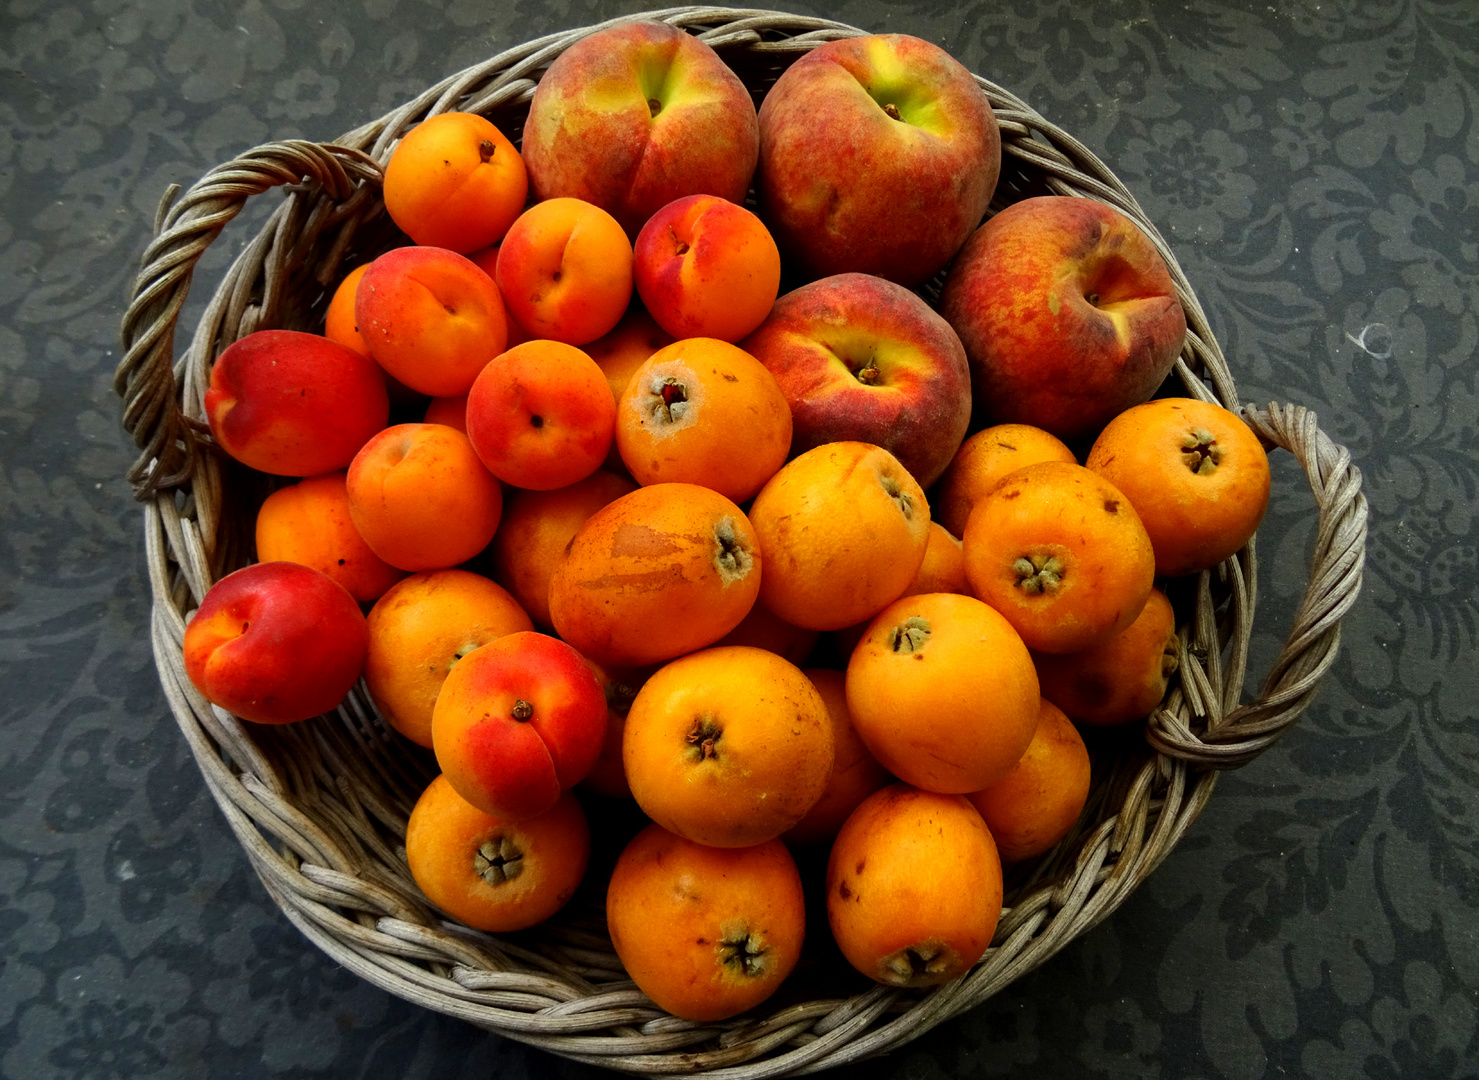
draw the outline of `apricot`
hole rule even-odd
[[[733,344],[757,328],[769,313],[779,291],[782,261],[775,241],[760,219],[742,206],[713,195],[699,194],[677,199],[654,214],[641,229],[634,246],[634,273],[637,292],[657,323],[674,338],[716,338]]]
[[[367,629],[357,603],[343,587],[318,571],[290,561],[251,564],[213,584],[186,626],[182,655],[188,679],[210,702],[251,722],[276,724],[300,721],[333,710],[360,677],[367,648]]]
[[[432,724],[433,750],[446,778],[462,797],[486,812],[517,819],[539,816],[555,805],[562,792],[586,777],[598,758],[606,727],[606,700],[594,673],[575,649],[553,637],[526,630],[502,636],[469,652],[450,670],[434,705]]]
[[[847,960],[864,975],[886,985],[908,987],[935,986],[967,972],[986,951],[1000,917],[1003,892],[1000,856],[982,817],[964,796],[925,792],[901,783],[880,789],[863,801],[842,827],[832,847],[827,868],[827,913],[832,934]]]
[[[353,525],[346,486],[346,472],[340,471],[298,481],[271,493],[259,509],[255,526],[255,542],[259,562],[290,561],[310,566],[339,583],[358,601],[373,602],[407,573],[388,564],[373,552]]]
[[[1034,654],[1034,660],[1044,696],[1076,721],[1102,727],[1145,719],[1164,699],[1170,678],[1179,665],[1179,644],[1172,605],[1163,593],[1153,588],[1141,613],[1127,629],[1090,648],[1069,654]]]
[[[498,289],[485,272],[463,256],[442,248],[408,247],[390,250],[370,264],[355,294],[355,320],[372,357],[392,376],[422,395],[451,396],[466,394],[484,365],[506,347],[507,329],[503,303]]]
[[[888,451],[866,443],[838,442],[815,447],[786,464],[767,482],[753,502],[750,517],[767,563],[760,587],[760,601],[785,621],[810,629],[834,630],[868,619],[902,594],[918,572],[928,544],[929,509],[921,488]]]
[[[854,726],[869,749],[887,770],[919,788],[950,794],[963,794],[989,786],[1008,772],[1028,746],[1037,721],[1040,692],[1030,653],[1006,619],[982,601],[951,592],[907,597],[890,605],[874,619],[849,658],[846,679],[847,699]]]
[[[771,839],[797,824],[824,792],[835,761],[833,735],[824,700],[800,669],[769,651],[742,646],[706,649],[664,665],[641,687],[627,716],[622,757],[633,796],[647,815],[673,833],[715,847],[744,847]]]
[[[611,798],[630,799],[632,794],[625,772],[623,760],[623,747],[626,718],[632,703],[644,682],[653,672],[653,668],[607,668],[588,660],[602,689],[607,705],[606,729],[597,761],[581,785],[586,789]]]
[[[366,443],[350,465],[346,483],[353,523],[374,552],[392,566],[411,571],[448,568],[470,559],[486,547],[496,531],[503,507],[500,483],[485,469],[466,436],[452,428],[435,424],[401,424],[386,429]]]
[[[597,511],[580,528],[550,581],[550,618],[559,635],[598,663],[634,667],[664,661],[712,644],[737,626],[753,605],[762,581],[761,549],[748,519],[732,501],[709,489],[689,484],[661,484],[632,491]]]
[[[778,988],[799,960],[805,929],[805,906],[799,872],[784,844],[773,840],[753,847],[724,849],[708,847],[674,835],[654,824],[641,831],[620,854],[610,879],[606,906],[607,924],[614,949],[634,983],[660,1007],[680,1018],[704,1023],[721,1020],[759,1005]]]
[[[1003,614],[1031,649],[1062,654],[1086,648],[1125,629],[1138,616],[1150,592],[1155,572],[1154,556],[1147,533],[1129,499],[1106,480],[1080,465],[1047,461],[1012,472],[974,506],[963,538],[967,572],[973,593]]]
[[[633,373],[655,352],[674,342],[674,337],[663,330],[641,304],[632,304],[614,329],[584,347],[584,351],[598,364],[608,381],[614,402],[620,400]]]
[[[778,655],[798,666],[802,665],[811,654],[819,636],[817,632],[785,622],[763,605],[756,604],[738,625],[715,644],[719,646],[742,645],[765,649]]]
[[[325,313],[325,337],[349,348],[365,356],[370,356],[369,348],[359,331],[355,316],[355,301],[358,285],[370,265],[366,263],[355,268],[346,275],[337,288]]]
[[[383,194],[386,210],[396,225],[419,245],[448,249],[465,254],[498,242],[523,209],[528,191],[527,171],[519,151],[493,123],[480,115],[462,112],[448,112],[427,118],[406,134],[395,148],[385,169]]]
[[[658,350],[634,372],[617,405],[616,441],[623,462],[638,483],[645,485],[667,482],[695,483],[708,487],[739,503],[753,497],[784,463],[791,447],[791,410],[774,377],[763,365],[738,347],[713,338],[689,338]]]
[[[213,438],[225,453],[251,468],[274,475],[298,477],[313,476],[345,468],[368,439],[385,426],[390,410],[384,375],[368,357],[318,335],[286,330],[256,331],[228,346],[214,362],[203,401]]]
[[[603,375],[595,363],[578,348],[555,341],[537,340],[517,346],[490,360],[476,378],[468,397],[467,428],[472,444],[489,471],[505,482],[525,489],[552,490],[572,484],[595,472],[610,450],[616,413]]]
[[[833,769],[822,795],[801,820],[780,837],[789,844],[818,844],[832,841],[845,821],[865,798],[895,780],[870,753],[854,727],[847,704],[844,673],[827,669],[807,669],[804,673],[822,697],[832,729],[835,752]]]
[[[515,491],[508,500],[491,549],[494,577],[511,592],[526,612],[541,626],[553,627],[549,612],[549,587],[555,568],[582,524],[598,510],[637,487],[623,477],[599,470],[571,485],[551,491]]]
[[[465,435],[467,431],[467,394],[453,396],[433,397],[427,405],[422,422],[442,424],[456,429]]]
[[[1245,546],[1261,522],[1271,493],[1268,457],[1256,435],[1240,417],[1219,405],[1188,398],[1158,399],[1125,411],[1108,424],[1092,446],[1085,464],[1124,492],[1143,521],[1155,552],[1156,574],[1176,577],[1215,566]]]
[[[1008,474],[1028,465],[1046,461],[1077,463],[1074,453],[1057,437],[1041,429],[1024,424],[1001,424],[978,431],[963,442],[932,493],[931,509],[933,518],[955,535],[962,536],[972,508],[978,500]]]
[[[444,776],[437,776],[418,799],[406,827],[406,857],[413,879],[429,900],[446,913],[475,929],[500,933],[526,929],[555,915],[573,896],[585,872],[590,849],[589,826],[579,801],[567,791],[547,813],[517,822],[486,813],[463,800]]]
[[[614,328],[626,310],[632,294],[632,247],[623,229],[609,213],[585,201],[566,197],[550,199],[530,207],[513,224],[502,243],[496,266],[496,283],[516,321],[532,336],[578,346],[596,340]]]
[[[1046,852],[1066,836],[1083,810],[1090,788],[1091,762],[1083,739],[1067,716],[1051,702],[1043,698],[1035,734],[1018,763],[1005,776],[986,789],[966,796],[985,820],[1003,862],[1019,861]]]
[[[510,633],[533,630],[531,619],[507,591],[489,579],[465,570],[452,568],[422,572],[405,579],[384,594],[368,614],[369,646],[364,672],[365,681],[376,707],[391,726],[415,743],[431,748],[433,708],[443,683],[455,664],[475,649]]]

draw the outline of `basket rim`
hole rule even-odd
[[[1148,724],[1145,760],[1124,762],[1096,791],[1115,812],[1067,839],[1021,882],[987,956],[964,978],[922,994],[875,988],[850,997],[812,1001],[719,1025],[694,1025],[661,1015],[627,980],[617,979],[582,925],[563,926],[554,945],[482,935],[446,923],[395,876],[392,841],[417,778],[386,749],[396,741],[358,690],[335,714],[286,731],[263,733],[208,705],[184,676],[181,649],[186,618],[222,569],[241,556],[227,538],[223,476],[203,428],[204,381],[219,344],[280,317],[275,292],[316,244],[328,250],[312,273],[325,286],[350,248],[356,228],[371,218],[379,170],[400,134],[420,118],[455,107],[481,112],[526,107],[541,67],[576,40],[612,25],[649,20],[667,21],[725,50],[782,58],[863,30],[833,21],[759,9],[674,6],[527,41],[446,78],[395,110],[328,143],[269,142],[213,170],[179,200],[166,193],[123,326],[125,353],[116,378],[126,424],[143,452],[131,476],[144,505],[156,662],[167,699],[210,789],[275,902],[303,933],[350,970],[400,997],[568,1057],[619,1069],[751,1078],[814,1071],[887,1051],[985,999],[1110,914],[1172,849],[1208,803],[1219,769],[1245,764],[1279,737],[1307,706],[1338,648],[1339,622],[1360,589],[1367,512],[1358,470],[1304,408],[1276,406],[1242,412],[1265,441],[1292,451],[1309,476],[1320,517],[1311,577],[1288,640],[1255,702],[1240,706],[1255,599],[1257,564],[1252,545],[1196,582],[1191,619],[1180,629],[1186,673]],[[1134,219],[1162,252],[1187,314],[1188,339],[1175,370],[1189,394],[1238,408],[1235,384],[1199,302],[1172,252],[1131,194],[1090,150],[1001,87],[975,76],[996,112],[1005,151],[1055,192],[1105,201]],[[290,195],[227,271],[177,364],[172,341],[195,261],[252,194],[287,185]],[[373,784],[352,775],[356,753],[373,758]],[[352,787],[341,806],[320,792]]]

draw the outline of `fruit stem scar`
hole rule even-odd
[[[483,163],[487,163],[491,159],[495,152],[495,146],[493,142],[485,139],[480,142],[479,147],[480,158]]]
[[[531,414],[530,419],[531,426],[537,429],[542,428],[544,424],[542,416],[535,414]]]
[[[735,528],[734,520],[726,516],[718,522],[713,532],[718,548],[714,561],[723,583],[727,585],[745,578],[753,567],[753,557]]]
[[[768,966],[765,959],[766,949],[757,935],[748,932],[745,927],[724,935],[715,945],[721,964],[738,969],[751,978],[764,975]]]
[[[511,713],[512,718],[517,721],[524,722],[529,721],[534,716],[534,708],[532,704],[525,699],[519,698],[515,702],[512,708]]]
[[[693,749],[689,756],[694,760],[700,762],[718,757],[717,744],[722,734],[722,729],[711,714],[706,713],[695,718],[685,738],[685,743]]]
[[[1198,475],[1210,475],[1215,472],[1220,462],[1221,450],[1214,435],[1205,428],[1193,428],[1188,430],[1181,440],[1182,460],[1189,469]]]
[[[609,709],[621,716],[627,716],[636,695],[636,689],[626,682],[614,682],[607,685],[605,692],[606,701]]]
[[[913,615],[891,629],[889,637],[890,648],[895,652],[915,653],[921,650],[931,635],[931,626],[927,619]]]
[[[518,877],[522,870],[522,853],[511,837],[499,835],[484,841],[474,853],[473,864],[475,873],[487,883],[495,886]]]
[[[675,229],[671,227],[669,229],[670,236],[673,243],[675,255],[680,256],[687,254],[690,249],[690,245],[677,236]]]
[[[896,121],[901,121],[902,119],[900,111],[896,104],[891,102],[883,105],[883,111],[892,119]]]
[[[858,370],[855,377],[862,383],[866,385],[875,385],[881,377],[881,372],[877,365],[875,360],[870,359],[866,365]]]
[[[651,117],[656,117],[661,111],[663,107],[661,102],[654,98],[647,99],[647,104],[649,111]]]
[[[1039,556],[1020,557],[1013,562],[1012,570],[1017,575],[1016,586],[1029,594],[1050,593],[1056,591],[1060,585],[1064,570],[1062,563],[1055,556]]]
[[[1087,293],[1084,299],[1091,305],[1097,306],[1099,302],[1099,293]]]
[[[901,511],[906,520],[912,520],[913,512],[912,497],[907,493],[903,491],[901,486],[896,479],[890,476],[882,476],[880,480],[881,485],[889,496],[898,504]]]

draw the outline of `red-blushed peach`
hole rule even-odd
[[[506,347],[507,329],[503,303],[496,285],[483,270],[461,255],[443,248],[407,247],[392,250],[373,261],[356,291],[355,319],[372,357],[394,377],[419,393],[435,396],[453,396],[466,393],[483,366]]]
[[[385,426],[390,411],[384,375],[367,356],[318,335],[286,330],[263,330],[250,334],[227,347],[214,363],[203,402],[213,438],[228,455],[257,471],[301,478],[345,468],[368,439]]]
[[[368,632],[357,602],[344,588],[317,570],[292,562],[255,563],[222,578],[209,589],[185,630],[183,652],[186,674],[198,690],[213,703],[251,722],[288,724],[331,711],[359,679],[368,646]]]
[[[537,198],[576,197],[604,208],[634,237],[651,215],[675,199],[702,192],[742,204],[756,166],[758,131],[754,104],[742,81],[707,44],[677,28],[659,22],[635,22],[599,31],[567,47],[540,79],[529,108],[521,146]]]
[[[409,131],[396,146],[385,169],[383,191],[385,207],[395,224],[419,245],[443,248],[466,254],[498,242],[523,209],[528,187],[526,168],[519,152],[499,129],[485,117],[465,112],[448,112],[427,118]]]
[[[407,573],[390,565],[376,555],[353,525],[347,491],[345,470],[305,479],[272,492],[259,509],[255,525],[255,543],[259,562],[287,561],[300,563],[322,572],[346,588],[357,601],[374,602]]]
[[[941,297],[940,310],[959,335],[969,356],[977,414],[988,423],[1014,422],[1040,427],[1063,439],[1092,437],[1111,417],[1150,398],[1173,367],[1186,335],[1185,317],[1167,267],[1153,243],[1124,214],[1096,200],[1045,195],[1015,203],[992,218],[969,239],[952,266]]]
[[[433,747],[444,775],[462,797],[485,812],[518,820],[535,817],[551,809],[564,791],[585,777],[597,761],[606,729],[607,703],[594,672],[574,648],[555,638],[530,631],[505,635],[468,653],[452,669],[438,694],[432,720]]]
[[[575,483],[597,470],[608,454],[612,442],[616,411],[604,376],[593,360],[575,347],[555,341],[534,340],[507,351],[487,362],[469,392],[466,415],[468,438],[488,470],[504,482],[529,490],[554,490]]]
[[[740,344],[773,373],[792,409],[794,455],[832,441],[868,442],[888,449],[923,487],[929,487],[946,469],[967,431],[971,416],[970,372],[964,349],[952,328],[913,292],[876,276],[847,273],[812,282],[780,297],[760,327]]]
[[[496,267],[496,283],[517,323],[533,338],[553,340],[579,346],[594,341],[614,329],[629,305],[633,288],[631,243],[613,218],[601,208],[574,198],[557,198],[533,205],[513,224],[500,247]]]
[[[711,195],[694,195],[672,202],[653,215],[642,228],[634,247],[635,285],[644,305],[661,327],[676,338],[708,337],[735,343],[759,326],[771,309],[778,293],[781,274],[780,254],[773,238],[758,217],[742,206]]]
[[[467,437],[453,428],[436,424],[400,424],[386,429],[367,442],[350,465],[346,482],[353,524],[376,554],[393,566],[410,571],[441,569],[458,565],[481,552],[493,538],[502,512],[502,488],[481,462]]]
[[[767,94],[759,112],[761,150],[756,182],[762,214],[785,251],[818,276],[855,271],[876,274],[909,286],[923,282],[945,266],[982,219],[994,192],[1000,168],[1000,137],[991,107],[971,73],[937,45],[906,35],[878,35],[827,42],[798,59]]]

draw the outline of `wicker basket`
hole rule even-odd
[[[214,170],[176,201],[177,188],[165,195],[122,328],[126,355],[115,377],[128,429],[143,452],[129,477],[145,507],[145,536],[153,595],[152,641],[165,694],[212,792],[269,892],[302,932],[347,968],[403,998],[568,1057],[624,1070],[757,1077],[812,1071],[889,1051],[980,1002],[1110,914],[1171,850],[1208,801],[1219,770],[1248,763],[1302,712],[1337,652],[1340,620],[1360,586],[1367,513],[1358,471],[1302,407],[1242,410],[1266,442],[1290,450],[1307,472],[1320,516],[1309,581],[1289,637],[1256,701],[1240,705],[1257,587],[1253,546],[1187,585],[1179,603],[1184,665],[1142,739],[1126,739],[1099,761],[1089,804],[1076,830],[1058,848],[1008,877],[1007,901],[992,948],[968,976],[928,992],[905,992],[866,984],[833,957],[813,955],[766,1007],[723,1024],[696,1024],[663,1014],[626,978],[605,934],[600,885],[595,882],[554,922],[524,934],[493,937],[447,922],[420,895],[405,867],[402,845],[407,814],[434,768],[428,756],[386,728],[359,688],[331,715],[283,728],[246,725],[208,704],[183,675],[182,640],[187,616],[214,580],[251,559],[251,521],[270,484],[212,451],[201,405],[212,361],[227,344],[260,327],[315,329],[341,268],[379,254],[395,237],[379,202],[380,167],[403,132],[429,115],[455,109],[485,113],[516,138],[538,76],[561,51],[597,27],[549,36],[512,49],[433,87],[398,110],[327,145],[291,142],[264,145]],[[1176,371],[1188,394],[1238,408],[1233,380],[1196,299],[1165,243],[1124,186],[1084,146],[995,85],[979,79],[1000,123],[1004,159],[994,209],[1030,194],[1057,193],[1100,199],[1130,215],[1158,245],[1176,281],[1190,329]],[[821,42],[862,32],[837,23],[774,12],[692,7],[645,14],[683,27],[719,50],[758,98],[788,62]],[[178,363],[174,357],[175,329],[196,261],[249,197],[283,186],[287,196],[225,275]]]

